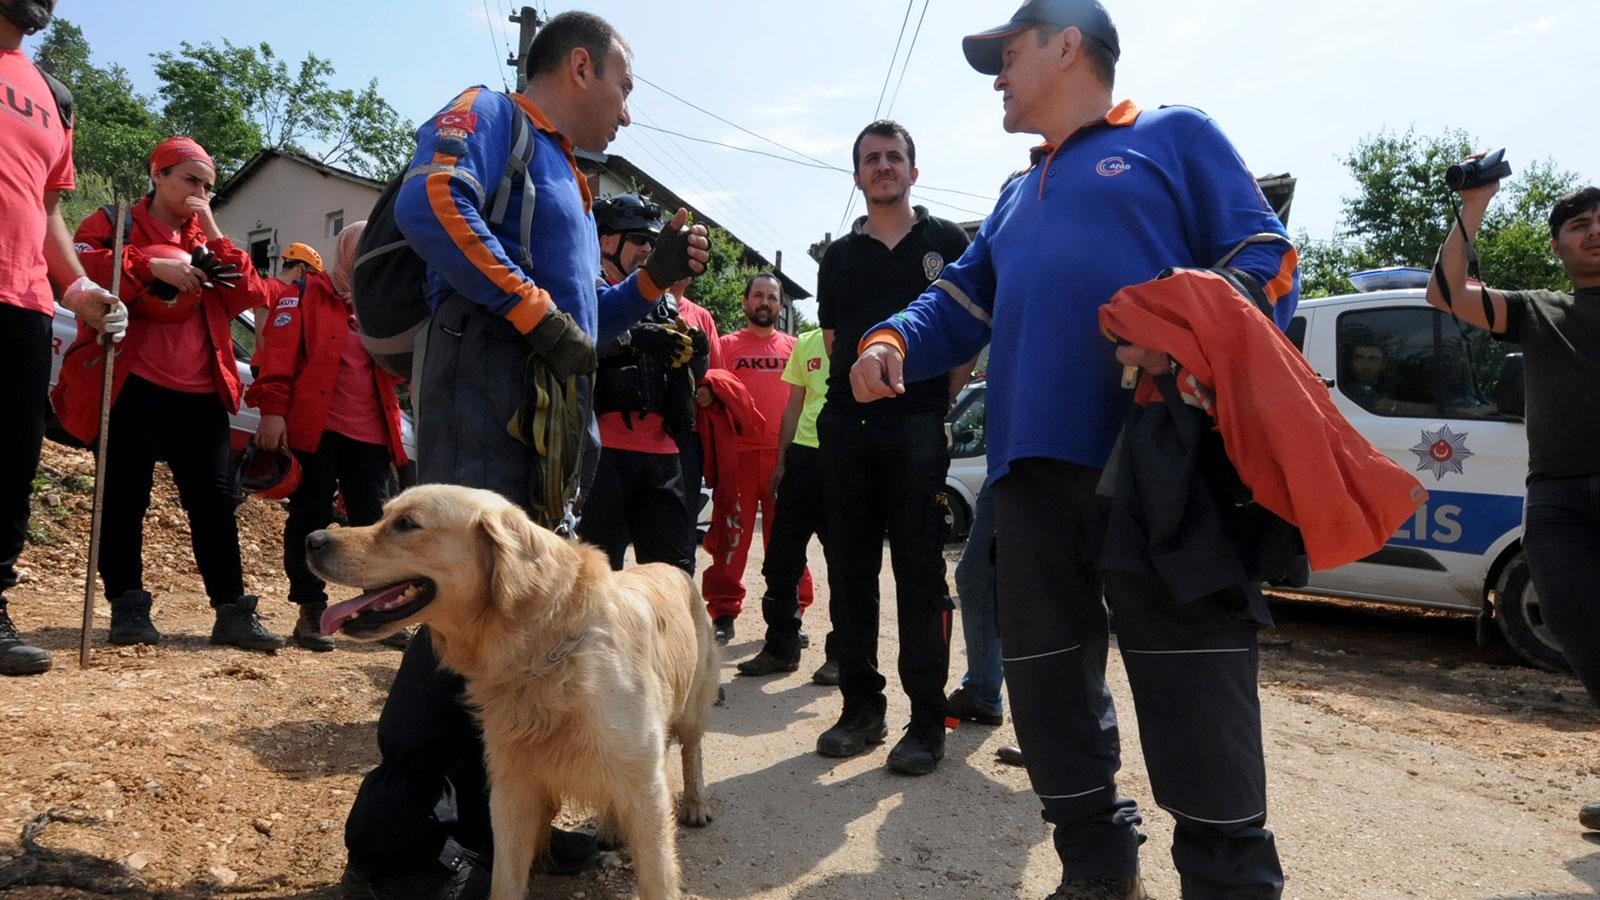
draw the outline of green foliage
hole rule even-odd
[[[62,196],[61,212],[69,230],[75,230],[79,223],[103,206],[114,203],[118,194],[111,178],[94,171],[85,169],[78,172],[76,179],[77,185],[75,190]]]
[[[746,321],[742,305],[745,283],[759,270],[743,263],[740,246],[723,230],[712,226],[709,230],[710,256],[706,272],[692,282],[687,292],[689,298],[708,309],[717,323],[719,333],[726,334],[743,328]]]
[[[142,196],[148,186],[146,160],[152,147],[169,133],[147,98],[136,93],[125,69],[118,65],[96,66],[91,59],[90,49],[80,29],[65,19],[56,18],[37,49],[35,61],[73,91],[75,116],[74,155],[81,192],[104,189],[104,199],[96,201],[89,209],[109,201],[112,194],[128,197]],[[69,227],[76,226],[78,219],[67,215]],[[90,173],[100,178],[99,183],[85,176]]]
[[[412,127],[379,95],[375,79],[360,91],[332,88],[328,80],[336,73],[330,61],[310,53],[293,69],[264,42],[255,46],[235,46],[224,38],[222,45],[181,43],[179,51],[156,53],[155,72],[162,82],[163,114],[175,132],[191,134],[212,152],[224,179],[263,147],[294,151],[377,178],[385,178],[399,169],[410,155]]]
[[[1359,186],[1357,196],[1344,198],[1341,226],[1332,241],[1311,242],[1303,232],[1300,236],[1302,295],[1308,297],[1345,293],[1353,289],[1345,277],[1353,272],[1378,266],[1401,265],[1429,268],[1452,223],[1452,195],[1444,185],[1443,172],[1473,150],[1477,142],[1462,130],[1450,130],[1437,137],[1420,136],[1410,130],[1402,134],[1383,132],[1360,141],[1343,161]],[[1578,187],[1577,174],[1557,169],[1551,160],[1536,161],[1518,167],[1521,171],[1503,185],[1475,242],[1485,279],[1498,287],[1566,289],[1568,285],[1558,261],[1550,253],[1546,217],[1556,198]]]

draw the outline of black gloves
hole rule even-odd
[[[694,344],[690,335],[676,328],[652,323],[642,323],[629,330],[629,343],[639,352],[664,362],[672,368],[681,367],[694,357]]]
[[[675,230],[669,227],[658,236],[657,242],[643,268],[655,285],[663,290],[678,282],[695,274],[690,268],[689,245],[689,229]]]
[[[592,373],[598,366],[596,351],[592,341],[568,314],[552,307],[538,325],[524,336],[534,352],[544,359],[556,377],[564,381],[576,375]]]
[[[243,277],[236,265],[224,262],[202,243],[192,251],[192,265],[205,272],[205,288],[219,287],[232,289]]]

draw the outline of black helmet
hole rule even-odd
[[[598,230],[601,235],[616,233],[639,233],[659,234],[664,226],[661,216],[662,211],[659,205],[634,193],[623,193],[604,199],[596,203],[593,208]]]

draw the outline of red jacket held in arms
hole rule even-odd
[[[1227,455],[1257,503],[1299,528],[1313,569],[1332,569],[1375,553],[1428,495],[1416,478],[1378,451],[1339,413],[1323,384],[1293,344],[1264,315],[1220,277],[1205,271],[1181,270],[1172,276],[1123,288],[1099,312],[1103,331],[1141,347],[1168,354],[1181,365],[1180,386],[1192,393],[1189,375],[1213,396],[1206,406],[1222,435]],[[1159,394],[1148,378],[1142,378],[1134,399],[1140,403],[1159,402]]]

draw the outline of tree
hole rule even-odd
[[[149,100],[135,92],[125,69],[117,65],[98,67],[92,62],[90,49],[80,29],[67,20],[56,17],[34,54],[37,64],[67,85],[74,95],[74,161],[79,173],[80,191],[91,175],[100,177],[95,190],[126,197],[142,195],[148,185],[146,161],[151,148],[168,133],[159,117],[151,109]],[[76,219],[68,218],[69,225],[76,225]]]
[[[410,154],[412,123],[402,119],[378,93],[375,79],[360,91],[334,88],[328,83],[335,70],[329,61],[309,52],[294,70],[264,42],[255,46],[236,46],[224,39],[220,48],[208,42],[197,47],[184,41],[177,52],[154,53],[165,119],[173,131],[194,135],[217,160],[220,178],[226,178],[259,150],[267,148],[297,152],[377,178],[386,178],[404,165]]]
[[[741,248],[724,230],[712,226],[709,230],[710,256],[705,273],[693,280],[687,292],[689,298],[709,310],[716,322],[719,332],[724,334],[743,328],[746,321],[742,304],[746,282],[760,270],[743,262]]]
[[[1354,271],[1378,266],[1403,265],[1429,268],[1453,221],[1453,196],[1444,185],[1443,172],[1470,152],[1477,143],[1463,130],[1451,130],[1438,137],[1422,137],[1409,130],[1403,134],[1380,133],[1360,141],[1343,161],[1359,186],[1357,196],[1344,198],[1342,220],[1333,241],[1313,242],[1302,232],[1300,237],[1302,294],[1312,296],[1349,292],[1347,276]],[[1533,162],[1502,187],[1475,241],[1485,278],[1497,287],[1566,289],[1567,283],[1559,264],[1550,253],[1546,217],[1556,198],[1578,187],[1578,177],[1546,160]]]

